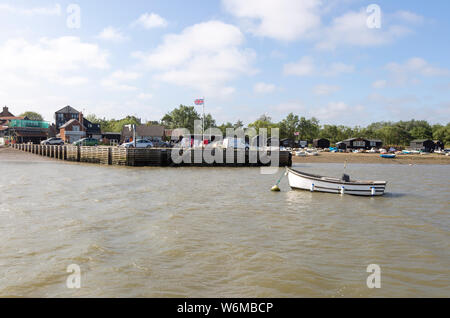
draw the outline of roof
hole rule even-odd
[[[67,113],[74,114],[78,114],[79,112],[75,109],[72,107],[68,105],[61,109],[55,112],[56,113],[61,113],[65,114]]]
[[[422,143],[428,141],[432,142],[432,140],[428,139],[415,139],[417,140],[412,140],[411,143]]]
[[[17,136],[24,137],[47,137],[47,133],[43,131],[35,131],[37,132],[29,131],[17,131],[16,134]]]
[[[136,128],[136,133],[138,136],[145,137],[163,137],[165,129],[164,126],[156,125],[147,126],[145,125],[138,125]],[[134,134],[133,133],[128,127],[123,127],[122,132],[122,136],[130,137]]]
[[[325,138],[317,138],[319,139],[314,139],[313,142],[318,142],[316,141],[324,140],[329,141],[329,139]]]
[[[79,121],[76,119],[72,119],[70,120],[63,125],[59,127],[61,128],[59,129],[65,128],[70,125],[76,122],[77,123],[81,125]],[[82,124],[83,128],[86,128],[83,126]]]
[[[4,106],[6,107],[3,107],[3,111],[0,113],[0,117],[14,117],[14,115],[13,114],[9,112],[8,107]]]
[[[93,123],[88,120],[87,119],[83,117],[83,125],[86,129],[88,132],[92,133],[96,133],[100,134],[101,133],[101,129],[100,124],[96,123]]]
[[[368,139],[360,137],[356,137],[358,138],[351,138],[343,140],[342,142],[350,141],[359,140],[368,140]]]
[[[3,116],[5,117],[0,117],[0,120],[23,120],[26,118],[23,116]]]

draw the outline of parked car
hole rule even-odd
[[[150,141],[146,139],[140,139],[136,140],[136,148],[149,148],[153,147],[153,143]],[[122,147],[129,148],[134,148],[135,146],[134,140],[133,142],[124,143],[120,146]]]
[[[250,147],[249,144],[244,141],[244,140],[236,138],[231,138],[227,137],[222,141],[223,148],[227,148],[242,149],[249,150]]]
[[[97,146],[99,145],[99,141],[97,139],[91,138],[83,138],[73,143],[74,146]]]
[[[161,148],[166,148],[170,147],[169,143],[163,141],[159,139],[155,139],[157,140],[150,140],[150,141],[153,145],[154,147]]]
[[[64,141],[60,138],[52,137],[40,142],[41,145],[64,145]]]

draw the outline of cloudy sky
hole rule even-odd
[[[53,120],[53,113],[68,104],[85,113],[110,118],[119,118],[131,113],[147,120],[159,120],[164,114],[180,104],[193,105],[194,98],[205,97],[207,110],[220,122],[242,120],[247,124],[263,114],[267,114],[278,121],[291,112],[307,117],[315,116],[323,123],[365,125],[375,121],[425,119],[433,123],[446,123],[450,121],[450,18],[450,0],[425,1],[299,0],[195,0],[133,1],[105,0],[73,1],[0,0],[0,104],[9,106],[15,115],[27,110],[39,111],[48,120]],[[376,11],[366,9],[372,4],[377,4],[381,10],[381,20],[376,20]]]

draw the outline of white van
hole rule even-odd
[[[227,148],[242,149],[248,150],[250,147],[248,143],[246,143],[244,139],[233,138],[231,137],[225,137],[223,141],[223,148]]]

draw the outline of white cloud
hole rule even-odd
[[[299,101],[287,101],[279,104],[273,107],[271,107],[272,111],[282,114],[281,117],[285,117],[286,113],[292,112],[307,117],[314,117],[318,119],[323,123],[336,123],[348,125],[353,125],[360,122],[359,117],[364,113],[365,107],[360,104],[353,105],[353,106],[341,101],[338,102],[332,101],[324,105],[317,105],[311,106]],[[343,113],[349,114],[349,116],[342,116]]]
[[[120,30],[115,28],[111,26],[104,28],[101,32],[97,37],[98,38],[102,40],[116,42],[122,42],[126,40],[127,40],[127,38]]]
[[[403,11],[405,10],[396,12],[393,16],[398,19],[408,23],[415,24],[421,24],[425,21],[424,17],[409,11]]]
[[[284,65],[284,69],[283,73],[286,75],[307,76],[309,76],[315,74],[316,70],[314,59],[311,57],[306,56],[301,58],[298,62],[290,63]]]
[[[341,101],[342,102],[329,102],[326,106],[320,107],[314,111],[315,116],[319,119],[326,122],[334,122],[338,121],[343,124],[343,120],[348,121],[344,124],[348,124],[350,122],[357,122],[358,117],[364,112],[365,107],[361,105],[357,105],[351,106],[346,103]],[[350,118],[343,119],[343,113],[347,114],[351,114]]]
[[[321,0],[279,0],[275,1],[271,0],[222,0],[223,4],[226,10],[235,16],[243,20],[243,23],[249,31],[255,35],[266,37],[284,41],[291,41],[308,36],[308,32],[320,26],[321,21],[319,12]]]
[[[101,81],[102,86],[108,89],[122,91],[132,91],[137,90],[137,88],[125,83],[136,80],[142,76],[138,72],[120,71],[116,71],[106,78]]]
[[[240,30],[235,26],[218,21],[209,21],[185,28],[180,34],[169,34],[164,37],[163,43],[149,53],[136,52],[132,55],[140,60],[144,65],[156,72],[153,78],[164,82],[195,89],[206,95],[228,95],[234,92],[234,88],[230,87],[228,83],[240,75],[254,73],[251,63],[254,58],[254,51],[240,48],[245,38]]]
[[[140,26],[146,29],[159,28],[166,27],[168,24],[166,20],[157,14],[153,13],[145,13],[140,16],[137,20],[132,23],[132,26]]]
[[[7,74],[11,77],[18,78],[30,83],[39,84],[42,79],[53,83],[67,85],[78,85],[89,81],[81,74],[75,74],[81,70],[92,69],[105,69],[109,67],[107,60],[108,58],[108,53],[102,50],[95,44],[82,42],[78,37],[62,37],[54,39],[42,38],[35,43],[31,43],[23,39],[19,39],[9,40],[0,46],[0,73]]]
[[[349,65],[341,62],[337,62],[331,64],[324,69],[324,75],[327,76],[337,76],[341,74],[354,72],[355,68],[353,65]]]
[[[270,84],[262,82],[261,82],[254,84],[254,92],[260,94],[271,93],[275,91],[276,90],[276,86],[274,84]]]
[[[46,7],[26,8],[18,7],[7,4],[0,4],[0,12],[2,11],[7,12],[13,14],[17,14],[27,16],[35,16],[39,15],[50,16],[60,16],[61,14],[61,7],[58,3],[53,7]]]
[[[153,95],[148,93],[141,93],[138,95],[138,99],[143,100],[148,100],[153,98]]]
[[[396,85],[402,85],[418,83],[420,81],[418,77],[429,77],[446,76],[450,74],[449,70],[445,68],[441,68],[433,66],[423,59],[418,57],[414,57],[409,59],[403,63],[397,63],[393,62],[386,65],[385,69],[389,71],[391,75],[391,81]]]
[[[315,95],[324,96],[328,96],[334,93],[339,91],[341,88],[338,86],[334,85],[320,84],[322,85],[318,85],[313,88],[313,92]]]
[[[353,65],[349,65],[341,62],[336,62],[329,64],[316,65],[314,58],[308,56],[304,56],[299,61],[292,63],[285,64],[283,70],[284,75],[305,76],[326,76],[331,77],[346,73],[352,73],[355,68]]]
[[[385,80],[378,80],[374,82],[373,81],[372,86],[373,88],[380,89],[385,88],[387,84],[387,81]]]
[[[424,59],[417,57],[408,59],[404,64],[393,63],[389,63],[386,67],[389,71],[396,73],[414,73],[419,74],[425,76],[438,76],[449,75],[449,69],[435,67],[431,65]]]
[[[368,16],[365,10],[361,10],[358,12],[352,11],[348,12],[343,15],[333,19],[332,24],[322,30],[320,39],[316,45],[317,48],[322,49],[334,49],[339,46],[343,45],[369,47],[383,45],[391,42],[398,38],[411,32],[410,28],[400,25],[389,25],[382,19],[382,27],[379,29],[374,28],[372,29],[367,27],[367,18]]]

